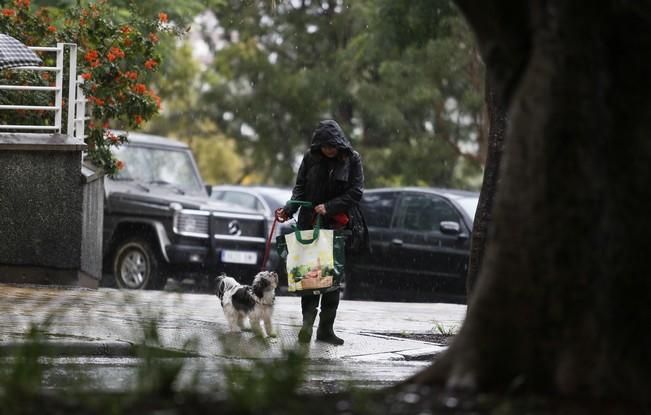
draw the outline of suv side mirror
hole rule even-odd
[[[440,231],[444,234],[451,235],[456,235],[460,234],[461,229],[459,223],[451,221],[441,221],[439,227],[440,227]]]
[[[212,185],[204,185],[205,188],[208,195],[209,196],[211,196],[212,192]]]

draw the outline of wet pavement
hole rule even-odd
[[[179,385],[194,383],[209,390],[224,383],[224,365],[248,364],[257,360],[283,357],[288,350],[297,348],[296,336],[300,326],[300,297],[276,297],[274,324],[278,337],[262,341],[249,331],[237,334],[230,333],[218,300],[214,295],[157,291],[124,291],[103,288],[98,290],[0,285],[0,354],[7,356],[25,341],[25,335],[34,323],[39,325],[50,351],[45,377],[46,386],[54,388],[68,386],[73,379],[80,379],[82,384],[109,390],[128,390],[133,384],[141,360],[136,355],[134,345],[143,344],[148,325],[153,321],[158,338],[155,345],[172,352],[179,352],[176,360],[184,363]],[[444,349],[446,345],[409,338],[411,334],[438,333],[453,333],[459,328],[465,316],[465,306],[451,304],[396,303],[341,300],[334,330],[347,342],[339,347],[313,341],[306,350],[308,359],[306,390],[330,392],[352,385],[373,388],[390,385],[404,379],[429,365],[429,360]]]

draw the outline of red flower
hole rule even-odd
[[[97,60],[99,56],[99,53],[95,50],[90,50],[84,55],[84,59],[88,62],[92,63],[92,62]]]
[[[111,62],[112,62],[116,59],[120,58],[124,58],[125,54],[120,48],[116,47],[111,47],[108,53],[107,54],[107,59]]]
[[[143,118],[139,115],[135,115],[134,117],[134,121],[136,125],[140,125],[143,121]]]
[[[149,38],[152,43],[158,43],[159,41],[159,37],[154,33],[149,33]]]
[[[162,12],[160,12],[158,16],[161,23],[167,23],[168,21],[168,15],[166,13]]]
[[[114,144],[118,143],[119,141],[119,137],[112,133],[110,132],[105,133],[107,140]]]
[[[141,83],[134,85],[133,88],[132,88],[134,92],[138,94],[143,94],[147,91],[147,87],[143,84]]]
[[[95,97],[96,96],[90,96],[89,95],[88,100],[98,106],[102,106],[106,103],[105,102],[103,99]]]
[[[161,98],[158,96],[152,93],[151,95],[154,100],[155,100],[157,108],[160,110],[161,108]]]
[[[135,80],[134,81],[138,78],[138,72],[133,70],[129,71],[128,71],[123,74],[124,76],[125,77],[131,80]]]
[[[118,47],[113,47],[109,50],[113,53],[118,57],[122,59],[125,55],[124,51]]]
[[[29,9],[30,5],[30,0],[14,0],[14,3],[16,7],[24,7],[25,9]]]
[[[92,74],[90,73],[84,73],[81,75],[83,79],[88,81],[89,80],[92,78]]]
[[[15,15],[15,10],[11,9],[2,9],[2,14],[7,17],[10,17]]]
[[[144,65],[146,69],[151,70],[157,65],[157,61],[153,59],[148,59],[150,60],[145,61]]]
[[[121,33],[125,34],[123,35],[128,35],[132,30],[131,26],[125,25],[120,28]]]
[[[52,33],[56,33],[57,32],[57,28],[55,26],[51,25],[47,27],[47,30]]]
[[[116,160],[115,163],[115,168],[116,166],[117,170],[121,170],[125,167],[125,163],[124,162],[120,160]]]

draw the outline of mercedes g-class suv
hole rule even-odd
[[[162,289],[169,277],[180,280],[190,277],[202,284],[224,271],[246,284],[261,267],[265,248],[267,226],[264,215],[234,205],[210,200],[190,149],[184,143],[157,136],[129,133],[127,142],[114,152],[115,156],[124,163],[124,167],[113,178],[106,178],[105,189],[103,240],[105,284],[130,289]]]

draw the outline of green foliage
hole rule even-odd
[[[180,389],[180,378],[188,358],[196,357],[196,338],[188,339],[179,351],[162,348],[161,335],[162,316],[156,316],[149,310],[136,310],[139,320],[143,322],[140,328],[140,339],[131,350],[138,359],[134,387],[125,393],[107,392],[97,389],[88,378],[86,384],[71,386],[71,378],[62,382],[68,387],[53,394],[43,389],[49,357],[56,357],[55,351],[48,345],[46,328],[50,326],[64,309],[73,305],[67,302],[61,310],[56,310],[40,324],[32,324],[25,336],[25,340],[7,354],[0,357],[0,413],[21,414],[42,413],[45,404],[48,413],[87,414],[149,413],[153,409],[160,410],[185,407],[191,408],[195,405],[214,406],[228,413],[239,413],[277,407],[287,408],[288,413],[300,413],[301,398],[297,399],[299,390],[305,379],[307,359],[304,350],[285,349],[279,359],[253,359],[251,363],[243,361],[225,364],[222,369],[225,376],[224,390],[200,390],[198,373],[202,365],[195,366],[188,385]],[[222,339],[224,348],[228,347],[227,339]],[[283,397],[283,402],[279,402],[279,397]]]
[[[205,111],[200,104],[201,87],[214,73],[203,71],[200,65],[192,56],[192,47],[187,41],[171,51],[168,59],[164,61],[156,75],[159,94],[165,101],[160,114],[154,118],[144,127],[148,132],[163,136],[174,137],[189,144],[192,149],[202,176],[205,182],[210,184],[247,182],[246,180],[256,180],[255,174],[248,169],[236,146],[235,140],[224,135],[215,124],[204,115]]]
[[[440,322],[435,322],[435,325],[432,331],[445,336],[453,336],[458,332],[459,328],[458,326],[447,326]]]
[[[338,120],[364,158],[367,186],[386,184],[405,185],[423,184],[441,186],[468,185],[464,178],[481,173],[481,164],[475,155],[466,156],[468,145],[483,145],[480,135],[485,121],[483,117],[483,70],[470,32],[452,3],[448,0],[404,2],[385,0],[365,0],[336,2],[242,2],[233,0],[214,10],[224,31],[223,46],[216,53],[213,68],[217,75],[207,80],[209,88],[202,96],[199,107],[228,135],[237,139],[240,152],[250,154],[250,164],[277,183],[291,184],[295,159],[304,150],[319,119],[332,117]],[[462,158],[472,168],[454,169]]]
[[[111,156],[110,148],[123,142],[125,137],[118,137],[106,131],[109,126],[123,129],[136,128],[157,113],[160,105],[160,98],[148,85],[162,58],[157,49],[161,35],[180,35],[180,31],[169,24],[167,15],[161,12],[154,15],[141,15],[132,3],[128,3],[127,9],[117,9],[106,1],[80,2],[64,10],[52,8],[40,8],[34,11],[27,0],[14,0],[13,7],[4,9],[0,19],[0,32],[6,33],[29,45],[49,46],[61,42],[76,43],[79,47],[78,71],[85,80],[83,88],[90,103],[92,122],[88,123],[87,140],[90,158],[109,174],[114,174],[121,164]],[[28,124],[18,112],[3,112],[3,120],[11,119],[16,124]],[[40,84],[52,82],[50,72],[42,72]],[[43,55],[45,65],[54,66],[53,54]],[[40,104],[48,105],[51,97]]]
[[[217,136],[211,139],[193,139],[190,144],[195,155],[204,180],[208,183],[218,184],[223,183],[240,183],[245,175],[244,164],[237,152],[234,140],[221,136]]]
[[[284,407],[296,400],[299,387],[303,385],[307,362],[304,350],[298,349],[284,351],[284,355],[281,359],[263,360],[255,360],[250,367],[235,364],[225,367],[226,383],[226,391],[228,395],[228,404],[234,408],[237,413],[241,411],[254,412],[265,408]]]
[[[0,372],[0,406],[9,413],[18,414],[23,413],[22,409],[25,403],[35,399],[41,391],[42,380],[43,376],[43,366],[39,359],[43,352],[44,347],[42,343],[43,337],[43,332],[37,325],[31,325],[25,337],[25,343],[11,356],[13,363]]]

